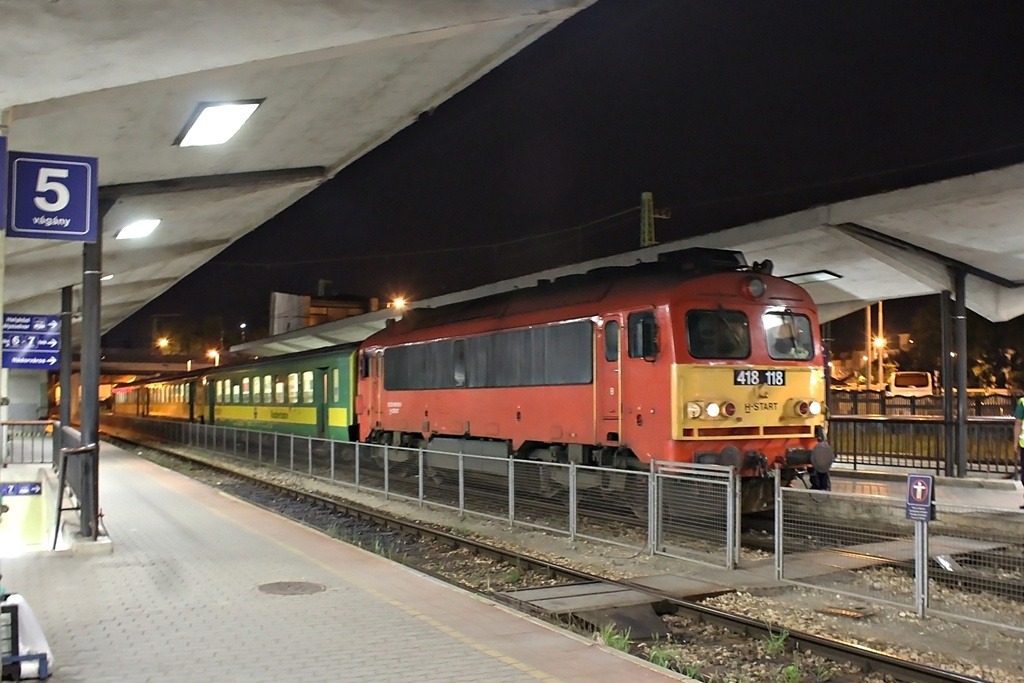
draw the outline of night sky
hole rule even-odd
[[[422,298],[639,247],[639,193],[652,190],[657,207],[671,207],[672,219],[657,221],[659,242],[693,236],[821,204],[1024,161],[1024,2],[870,1],[843,3],[718,0],[601,0],[544,37],[213,259],[106,336],[106,346],[148,346],[151,314],[222,315],[226,327],[267,325],[270,291],[314,294],[318,278],[331,280],[337,292],[386,298],[398,293]]]

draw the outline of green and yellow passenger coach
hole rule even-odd
[[[347,440],[354,437],[355,413],[354,409],[356,346],[348,347],[333,347],[328,351],[315,351],[278,358],[259,359],[238,367],[219,367],[166,378],[159,381],[143,380],[116,388],[113,413],[135,416],[186,418],[195,422],[314,437]]]

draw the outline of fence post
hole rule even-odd
[[[459,492],[459,513],[460,519],[464,518],[465,498],[465,484],[464,461],[463,453],[460,451],[458,454],[458,470]]]
[[[577,492],[577,471],[575,462],[569,461],[569,537],[570,541],[575,541],[577,526],[577,502],[576,498]]]
[[[273,441],[274,445],[273,452],[273,463],[276,468],[278,464],[278,434],[274,433],[273,436]]]
[[[262,455],[263,433],[261,432],[259,433],[258,448],[258,462],[262,464]]]
[[[733,541],[733,537],[736,532],[735,527],[735,495],[736,481],[734,472],[734,468],[730,468],[730,473],[727,480],[726,515],[726,569],[730,570],[735,569],[736,564],[736,560],[734,552],[735,546]]]
[[[422,507],[424,503],[424,450],[421,446],[418,450],[418,498],[419,506]]]
[[[915,521],[915,604],[918,617],[924,618],[928,602],[928,523],[923,521]]]
[[[515,468],[514,464],[515,460],[514,455],[508,459],[508,516],[510,528],[514,527],[515,513]]]
[[[360,443],[356,441],[355,448],[354,479],[356,491],[359,492],[360,488]]]
[[[294,473],[295,469],[295,435],[290,433],[289,438],[289,471]]]
[[[653,557],[656,553],[657,548],[660,542],[658,524],[658,509],[660,501],[658,499],[658,486],[655,461],[653,458],[649,463],[648,482],[648,534],[650,553]]]
[[[735,495],[733,499],[734,506],[732,519],[734,526],[734,532],[732,536],[734,547],[734,559],[737,566],[742,562],[741,551],[741,542],[742,526],[741,522],[742,504],[742,477],[737,469],[733,467],[731,476],[735,481]]]
[[[859,415],[859,392],[852,392],[852,415]]]
[[[781,481],[781,469],[777,468],[774,473],[774,500],[775,504],[774,515],[775,574],[775,579],[779,581],[783,580],[784,574],[784,548],[783,539],[784,529],[783,522],[784,518],[783,507],[783,499]]]
[[[330,444],[330,480],[333,482],[335,479],[335,441],[331,439]]]
[[[383,479],[385,500],[389,500],[389,448],[388,444],[384,444],[383,471]]]

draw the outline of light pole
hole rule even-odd
[[[214,359],[215,367],[219,366],[220,355],[218,350],[212,349],[208,351],[208,357]]]
[[[241,322],[239,326],[241,333],[241,339],[243,343],[245,342],[246,338],[246,331],[247,325],[245,322]]]

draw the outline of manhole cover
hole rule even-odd
[[[317,593],[325,590],[325,586],[321,584],[311,582],[295,581],[284,581],[280,582],[266,583],[257,587],[262,592],[270,594],[290,596],[295,595],[307,595]]]

